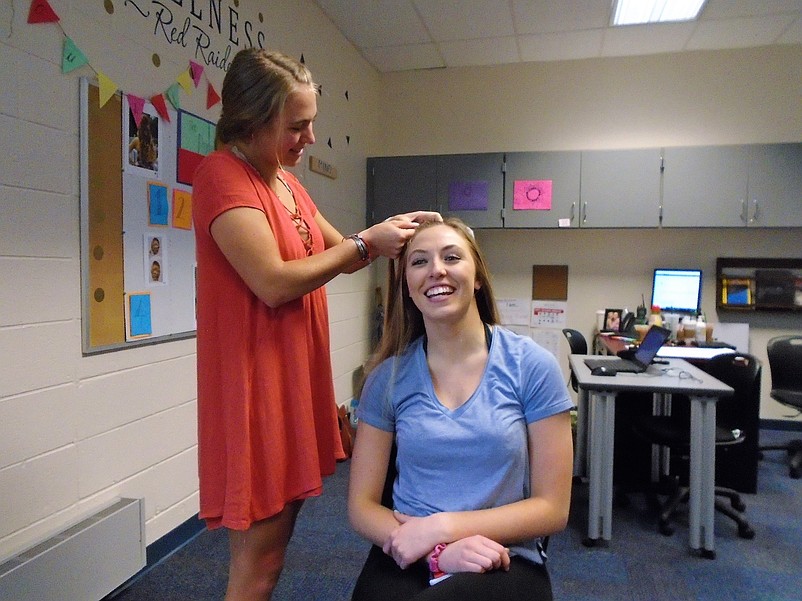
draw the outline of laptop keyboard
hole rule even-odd
[[[618,372],[637,373],[643,371],[641,367],[638,364],[626,359],[617,358],[615,359],[586,359],[584,361],[588,368],[593,369],[596,367],[603,366],[613,369]]]

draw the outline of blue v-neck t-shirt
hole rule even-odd
[[[398,475],[393,486],[394,509],[411,516],[427,516],[433,513],[485,509],[509,504],[530,497],[527,424],[574,408],[556,358],[531,339],[495,326],[487,363],[479,385],[466,402],[453,411],[441,404],[435,394],[421,338],[415,340],[401,356],[387,359],[371,372],[362,391],[357,415],[360,422],[396,434]],[[534,539],[514,546],[512,550],[538,563],[543,562]]]

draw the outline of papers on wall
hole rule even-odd
[[[508,329],[521,335],[528,336],[555,356],[559,356],[561,336],[561,331],[566,325],[567,302],[561,301],[531,300],[525,299],[498,299],[497,304],[499,309],[501,324]]]
[[[553,328],[561,330],[566,327],[567,301],[559,301],[533,300],[531,304],[532,308],[530,326],[534,328]]]
[[[531,301],[524,299],[497,299],[497,305],[500,313],[501,323],[506,326],[529,326],[530,322],[530,315]]]

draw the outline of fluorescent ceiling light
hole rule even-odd
[[[615,0],[613,15],[613,25],[626,25],[662,22],[672,22],[693,20],[697,18],[706,0]]]

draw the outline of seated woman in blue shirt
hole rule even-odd
[[[573,406],[555,357],[531,340],[498,326],[498,315],[485,262],[469,228],[454,218],[441,223],[421,224],[395,265],[391,264],[385,329],[380,347],[368,368],[368,375],[360,397],[358,431],[351,465],[348,509],[351,526],[374,545],[356,585],[352,601],[386,601],[452,599],[551,600],[552,593],[540,539],[566,527],[571,494],[572,450],[569,411]],[[393,478],[392,510],[380,502],[389,467]],[[394,445],[398,448],[394,467],[388,465]]]

